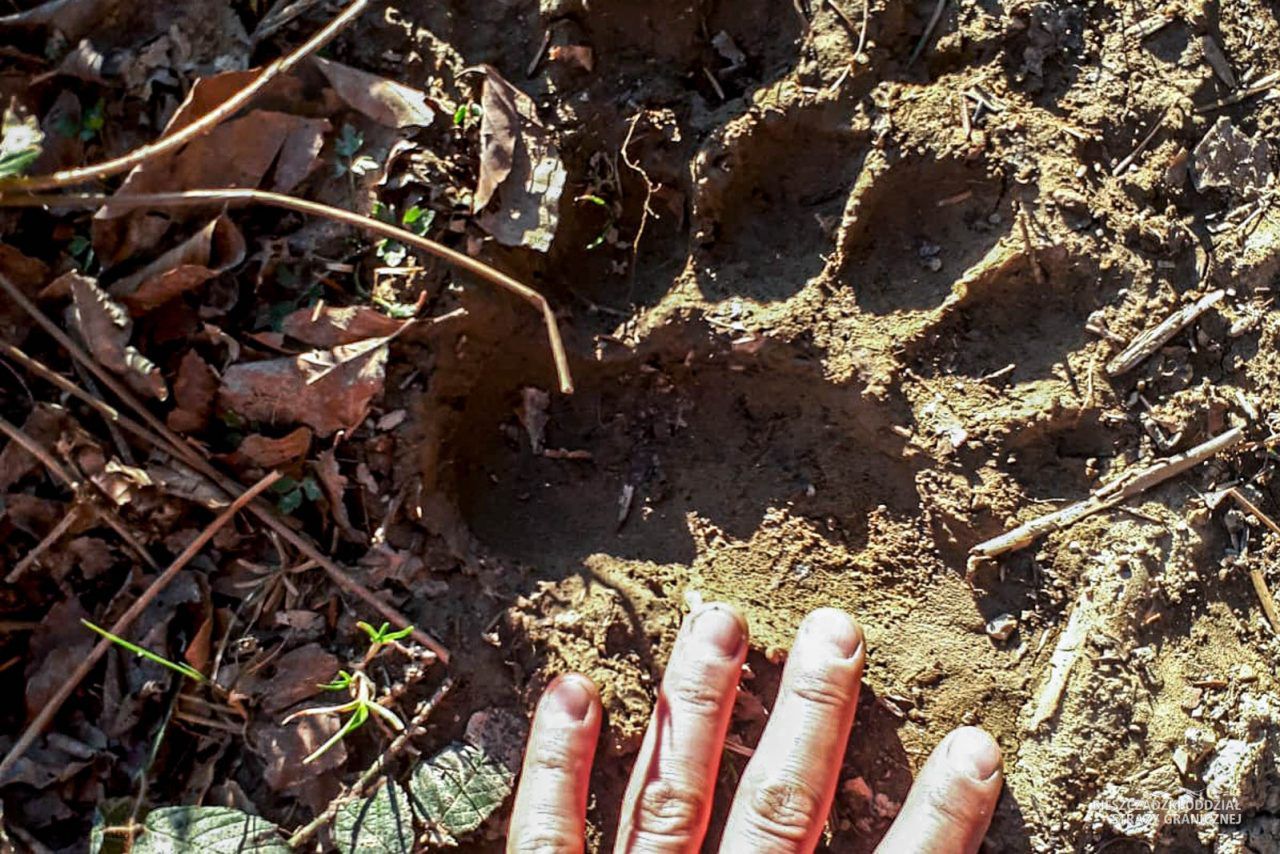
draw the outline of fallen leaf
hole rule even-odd
[[[328,436],[340,429],[353,430],[365,419],[372,401],[383,389],[388,348],[386,337],[325,350],[316,350],[295,357],[236,364],[226,370],[219,392],[219,405],[249,419],[279,425],[301,423],[312,427],[319,436]]]
[[[130,172],[116,193],[170,192],[196,188],[258,187],[269,172],[275,176],[269,188],[284,193],[299,183],[316,166],[329,122],[266,109],[257,109],[221,124],[175,152],[150,158]],[[144,210],[112,208],[109,203],[93,217],[93,243],[100,260],[111,266],[155,246],[175,221],[184,221],[200,215],[171,210],[162,215]],[[191,123],[217,106],[256,72],[230,72],[198,80],[164,131],[168,134]]]
[[[225,214],[214,219],[190,238],[159,257],[139,271],[112,284],[108,291],[126,306],[135,317],[146,313],[182,294],[198,287],[206,281],[240,264],[245,258],[245,241],[240,231]]]
[[[165,463],[148,465],[147,472],[151,479],[164,493],[191,501],[212,510],[219,510],[228,506],[230,502],[226,495],[210,483],[208,479],[179,461],[171,459]]]
[[[345,742],[340,741],[310,764],[304,765],[303,760],[337,732],[341,724],[338,715],[317,715],[299,718],[286,726],[272,723],[261,723],[252,728],[257,749],[266,764],[262,777],[274,791],[284,791],[303,785],[316,776],[331,772],[345,765],[347,754]]]
[[[526,387],[521,390],[521,406],[516,413],[528,436],[533,454],[542,454],[545,447],[545,429],[548,422],[547,410],[551,401],[548,393],[534,387]]]
[[[68,412],[61,407],[52,404],[38,403],[24,421],[22,431],[42,447],[49,448],[57,441],[68,421]],[[0,455],[0,493],[5,492],[23,478],[39,469],[42,465],[23,446],[14,441],[8,441]]]
[[[234,452],[226,457],[232,465],[241,468],[253,466],[265,469],[271,469],[305,456],[309,450],[313,434],[308,427],[300,427],[282,437],[276,438],[255,434],[247,435]]]
[[[342,475],[334,451],[330,449],[320,453],[314,466],[317,477],[328,501],[334,522],[345,539],[351,542],[364,543],[367,539],[364,534],[352,526],[344,500],[344,494],[349,480]]]
[[[559,220],[559,206],[567,174],[551,135],[538,121],[534,102],[489,66],[481,66],[486,74],[482,95],[481,150],[480,173],[472,210],[479,212],[488,207],[496,191],[501,188],[500,205],[479,218],[479,223],[502,244],[510,246],[524,245],[542,252],[549,250]]]
[[[466,725],[464,738],[467,743],[503,763],[512,773],[519,772],[530,727],[525,716],[506,708],[492,707],[472,713]]]
[[[410,321],[394,319],[369,306],[336,307],[325,305],[318,308],[302,308],[287,315],[282,322],[282,331],[289,336],[310,346],[318,348],[330,348],[372,338],[389,336],[398,332]]]
[[[172,806],[157,808],[148,813],[142,825],[142,832],[131,847],[132,854],[290,854],[291,848],[285,844],[278,828],[268,820],[225,807],[207,806]]]
[[[425,93],[389,79],[336,62],[313,56],[311,61],[325,77],[336,93],[347,105],[379,123],[390,127],[401,128],[413,126],[424,127],[430,125],[434,118],[434,111],[429,104]]]
[[[72,321],[92,355],[105,367],[123,378],[134,392],[164,401],[168,396],[168,389],[158,368],[130,344],[133,324],[127,311],[98,286],[95,280],[79,274],[70,273],[70,288],[73,300]]]
[[[212,369],[194,349],[190,349],[184,355],[179,367],[173,388],[175,409],[168,414],[166,421],[170,429],[181,433],[200,432],[207,426],[213,411],[213,404],[218,385],[218,379]]]
[[[548,59],[553,62],[560,62],[577,67],[588,72],[594,71],[594,53],[592,47],[580,45],[560,45],[551,47],[548,52]]]
[[[413,822],[413,812],[410,800],[403,788],[393,780],[389,780],[368,798],[345,802],[338,810],[334,820],[334,841],[341,854],[412,854],[416,837]]]
[[[34,297],[49,279],[49,269],[43,262],[27,256],[18,250],[4,243],[0,243],[0,272],[27,297]],[[30,316],[11,299],[7,297],[0,299],[0,337],[16,346],[20,346],[25,340],[33,325]]]
[[[495,811],[502,805],[511,791],[514,774],[506,765],[471,745],[453,744],[415,768],[410,784],[414,808],[428,826],[431,839],[438,844],[456,844],[458,838],[474,831]]]
[[[82,626],[80,621],[90,617],[78,600],[73,597],[54,605],[45,616],[32,634],[28,646],[28,661],[25,673],[25,694],[27,715],[33,717],[50,702],[56,691],[62,687],[68,674],[86,658],[96,641],[96,637]]]
[[[51,26],[55,28],[73,42],[91,31],[95,24],[108,15],[114,7],[120,5],[119,0],[50,0],[28,10],[0,17],[0,28],[18,27]]]
[[[131,502],[139,491],[155,485],[148,473],[140,468],[129,466],[113,459],[108,461],[101,470],[92,474],[90,478],[99,489],[118,506],[123,506]]]
[[[299,647],[281,656],[274,664],[272,674],[269,678],[256,679],[250,691],[260,697],[263,710],[269,714],[274,715],[298,703],[323,692],[319,686],[332,680],[340,666],[339,660],[316,643],[311,643]]]

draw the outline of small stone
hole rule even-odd
[[[1002,614],[989,621],[986,625],[986,633],[995,640],[1000,641],[1004,641],[1008,639],[1018,627],[1018,619],[1009,614]]]

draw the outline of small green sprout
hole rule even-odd
[[[359,620],[356,625],[363,630],[369,637],[371,646],[375,648],[384,645],[393,643],[411,635],[414,630],[414,626],[408,626],[395,631],[390,631],[390,624],[385,622],[375,629],[371,624]]]
[[[378,168],[378,162],[368,155],[358,154],[365,144],[363,134],[349,124],[344,124],[335,143],[335,152],[338,157],[335,167],[335,176],[339,177],[349,173],[355,176],[362,176]]]
[[[483,111],[480,105],[471,102],[458,105],[453,114],[452,121],[455,127],[465,129],[466,126],[481,116]]]
[[[177,663],[113,634],[87,620],[82,619],[80,623],[110,641],[145,659],[152,661],[172,670],[197,682],[203,682],[207,679],[196,669],[184,663]]]
[[[105,102],[100,98],[91,107],[84,111],[78,121],[74,120],[69,116],[64,115],[60,120],[55,123],[55,128],[62,136],[70,138],[77,138],[85,143],[96,138],[105,126]]]
[[[574,201],[589,203],[604,209],[608,215],[608,220],[605,226],[593,240],[584,247],[587,250],[593,250],[604,244],[614,226],[614,219],[611,205],[598,195],[590,194],[585,194],[577,197]]]
[[[270,488],[280,496],[276,504],[282,513],[291,514],[300,508],[303,502],[304,498],[313,502],[319,500],[322,496],[321,488],[314,478],[310,476],[305,477],[300,481],[286,476],[281,478]]]
[[[281,724],[287,724],[300,717],[351,713],[348,718],[333,736],[303,760],[303,764],[310,764],[367,721],[371,714],[377,715],[398,732],[404,730],[404,724],[396,714],[373,699],[374,685],[363,672],[357,670],[353,675],[341,670],[337,678],[323,687],[329,690],[348,690],[352,698],[350,702],[338,705],[310,708],[291,714]]]
[[[425,236],[433,223],[436,215],[434,210],[421,208],[417,204],[406,210],[401,216],[400,223],[403,228],[418,236]],[[376,243],[376,254],[388,267],[399,267],[408,256],[408,248],[398,241],[385,238]],[[394,222],[386,208],[380,203],[375,203],[374,212],[375,216],[388,222]]]
[[[93,265],[96,259],[91,239],[84,235],[74,235],[67,245],[67,252],[80,268],[84,271],[88,271]]]

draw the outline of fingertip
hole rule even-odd
[[[971,726],[964,726],[950,733],[945,755],[948,762],[956,773],[967,775],[978,783],[987,783],[1002,771],[1002,757],[1000,749],[995,740],[983,729]]]
[[[556,677],[545,691],[539,706],[539,712],[547,714],[552,722],[571,725],[586,722],[600,703],[599,693],[593,681],[581,674],[571,672]]]
[[[864,643],[863,633],[859,624],[846,612],[835,608],[820,608],[810,613],[801,624],[798,634],[798,642],[803,641],[825,645],[838,658],[851,659],[861,654]]]

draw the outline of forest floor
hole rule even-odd
[[[0,655],[1,843],[19,851],[150,850],[182,823],[208,845],[220,824],[300,849],[448,845],[498,851],[528,711],[551,677],[575,668],[600,684],[607,714],[589,813],[591,849],[609,850],[617,805],[681,616],[698,600],[729,600],[748,616],[754,639],[723,765],[711,836],[769,711],[795,626],[815,606],[847,608],[865,627],[870,660],[824,848],[869,852],[889,825],[925,755],[957,724],[981,724],[1001,743],[1008,781],[986,843],[991,852],[1280,851],[1280,696],[1276,695],[1280,405],[1275,285],[1280,267],[1280,9],[1264,0],[1082,3],[1023,0],[505,0],[341,5],[323,0],[7,0],[0,12],[0,428]],[[349,701],[370,719],[305,765],[351,714],[292,715]],[[100,640],[81,620],[111,628],[185,673]],[[281,196],[172,196],[229,187]],[[217,109],[251,84],[254,98]]]

